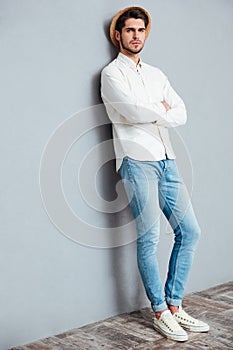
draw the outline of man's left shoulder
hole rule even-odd
[[[147,63],[143,62],[143,65],[144,69],[153,74],[157,75],[157,76],[162,78],[162,79],[166,78],[166,76],[160,68]]]

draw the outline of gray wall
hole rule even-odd
[[[41,157],[48,140],[59,125],[76,112],[92,106],[101,102],[98,91],[100,70],[117,54],[106,39],[106,29],[110,19],[117,10],[132,4],[125,0],[111,1],[19,0],[1,0],[0,4],[1,90],[1,243],[0,266],[1,270],[0,301],[0,349],[6,349],[124,312],[130,311],[148,305],[137,270],[134,242],[106,249],[67,237],[70,233],[61,230],[46,212],[40,192],[39,179]],[[178,161],[193,193],[193,202],[203,232],[186,292],[197,291],[232,279],[232,164],[232,46],[233,24],[232,20],[233,0],[164,0],[154,1],[144,0],[137,3],[150,11],[153,19],[153,28],[142,56],[145,61],[161,68],[168,76],[173,85],[183,98],[188,110],[189,120],[186,126],[178,129],[179,135],[172,133],[177,149]],[[64,164],[63,187],[70,206],[81,220],[74,222],[77,232],[88,235],[90,226],[96,228],[97,235],[99,228],[122,230],[121,224],[127,224],[131,219],[128,207],[119,214],[111,214],[104,212],[108,205],[99,198],[100,206],[97,211],[86,203],[77,189],[77,170],[85,153],[95,145],[111,137],[109,124],[99,128],[94,127],[85,137],[73,144]],[[114,174],[114,163],[110,160],[97,177],[97,191],[104,201],[114,201],[117,196],[115,186],[120,179]],[[172,238],[168,228],[163,221],[159,256],[162,274],[165,278],[167,258]],[[87,179],[83,181],[83,190],[89,195],[89,185],[97,171],[96,162],[89,161]],[[96,150],[95,157],[101,166],[105,162],[100,150]],[[183,157],[189,158],[188,167],[184,166]],[[110,142],[108,149],[111,159],[113,150]],[[88,120],[94,125],[93,113]],[[80,126],[85,117],[80,116]]]

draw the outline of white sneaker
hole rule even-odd
[[[174,319],[184,328],[187,330],[194,332],[205,332],[209,331],[210,328],[209,325],[199,320],[192,317],[185,312],[182,308],[183,307],[179,307],[179,311],[173,314]]]
[[[172,315],[170,311],[171,310],[165,310],[161,315],[159,319],[155,317],[153,321],[154,325],[154,328],[163,335],[168,338],[173,340],[180,341],[184,341],[188,340],[188,335],[184,329],[180,326]]]

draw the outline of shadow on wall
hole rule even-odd
[[[109,51],[110,61],[114,59],[117,55],[118,53],[118,49],[116,48],[115,47],[111,42],[109,33],[109,29],[110,27],[111,21],[108,20],[107,22],[106,20],[103,27],[106,39],[106,43],[107,42],[109,43],[108,47],[109,45]]]
[[[118,53],[118,49],[114,47],[110,40],[109,31],[109,29],[111,21],[107,20],[103,25],[103,30],[106,40],[106,45],[108,49],[108,56],[109,60],[106,62],[102,64],[104,64],[101,70],[116,57]],[[97,104],[102,103],[102,101],[100,93],[100,77],[101,71],[98,71],[92,78],[92,91],[91,89],[92,103],[93,105]]]
[[[111,248],[111,259],[110,261],[112,274],[112,278],[114,282],[114,293],[115,309],[118,312],[123,312],[133,310],[139,305],[139,301],[144,297],[144,293],[137,268],[136,249],[136,244],[134,242],[125,246],[115,248]],[[98,172],[98,190],[101,196],[105,201],[110,202],[114,201],[118,195],[116,188],[117,184],[121,180],[120,176],[115,169],[115,156],[112,142],[112,159],[106,162],[105,161],[105,155],[101,153],[101,159],[100,161],[102,165]],[[123,230],[122,226],[133,220],[132,219],[132,215],[125,195],[126,208],[120,211],[113,213],[103,214],[106,218],[105,223],[107,227],[119,227],[119,230]],[[104,23],[103,28],[106,39],[106,45],[108,45],[108,60],[103,66],[101,70],[116,57],[118,53],[118,49],[113,46],[110,40],[109,33],[110,22],[109,20]],[[100,92],[100,77],[101,71],[100,71],[92,77],[92,89],[91,93],[93,104],[102,103]],[[107,140],[112,140],[112,131],[111,122],[109,119],[109,123],[97,129],[98,137],[96,138],[100,141]]]

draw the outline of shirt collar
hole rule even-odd
[[[117,61],[118,60],[123,63],[129,67],[130,67],[134,69],[138,68],[139,67],[141,68],[142,67],[142,63],[141,59],[139,59],[139,63],[136,65],[134,61],[132,59],[120,52],[119,53],[117,57]]]

